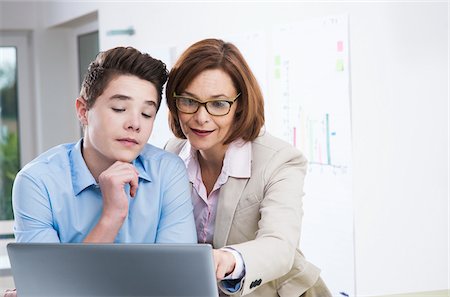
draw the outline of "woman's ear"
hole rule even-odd
[[[80,122],[83,126],[86,126],[88,123],[87,116],[88,110],[87,106],[87,102],[84,98],[80,97],[79,96],[76,100],[76,109],[78,118]]]

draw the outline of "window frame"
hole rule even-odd
[[[5,47],[9,46],[17,48],[17,77],[18,107],[19,152],[20,168],[21,168],[36,156],[37,139],[36,134],[36,114],[39,112],[35,103],[32,90],[31,77],[34,72],[34,68],[31,62],[31,40],[28,32],[16,32],[0,31],[0,47]],[[0,235],[3,237],[13,234],[13,220],[0,220]]]

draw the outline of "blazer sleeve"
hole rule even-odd
[[[263,187],[263,196],[259,206],[260,219],[257,224],[256,238],[249,241],[229,246],[240,252],[244,260],[246,273],[241,283],[240,295],[245,295],[250,293],[261,285],[279,278],[289,272],[293,265],[295,253],[299,243],[301,230],[303,186],[307,167],[307,160],[298,150],[291,146],[286,146],[270,155],[253,161],[264,162],[260,175],[250,177],[262,180],[260,186]]]

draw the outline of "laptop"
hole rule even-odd
[[[205,244],[87,244],[33,243],[8,243],[7,248],[18,296],[23,297],[64,297],[137,296],[160,297],[164,296],[177,297],[185,296],[200,297],[218,297],[218,291],[213,262],[211,245]]]

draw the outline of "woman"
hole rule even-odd
[[[198,239],[199,243],[209,243],[213,245],[216,274],[222,293],[264,297],[275,296],[332,296],[319,276],[319,269],[307,262],[298,247],[301,229],[303,185],[307,164],[307,160],[297,149],[263,131],[264,115],[262,93],[253,74],[240,52],[233,44],[215,39],[207,39],[195,43],[184,52],[170,72],[166,91],[167,103],[170,111],[169,122],[172,130],[178,139],[170,140],[165,149],[176,153],[184,160],[192,186],[192,194]]]

